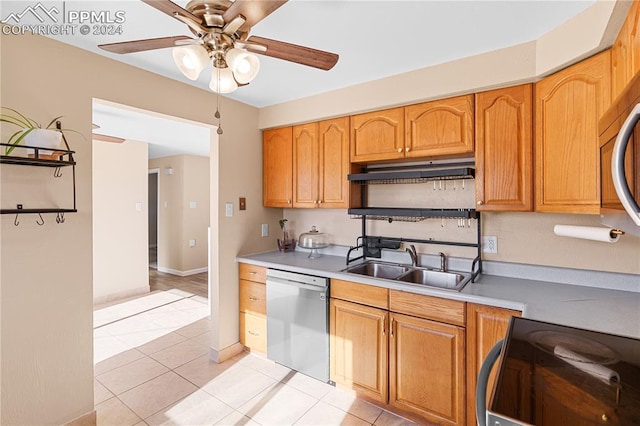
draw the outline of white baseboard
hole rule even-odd
[[[102,296],[94,297],[93,302],[94,305],[98,305],[110,302],[116,300],[123,299],[131,297],[136,296],[150,292],[150,286],[148,285],[147,285],[119,292],[107,294]]]
[[[215,348],[210,348],[209,353],[209,359],[217,363],[221,363],[227,360],[240,353],[244,350],[244,346],[238,342],[220,350],[213,349]]]
[[[170,268],[169,268],[158,266],[157,270],[160,272],[167,273],[183,277],[187,276],[201,273],[206,272],[208,272],[208,267],[199,268],[185,271],[181,271]]]

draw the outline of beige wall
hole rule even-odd
[[[13,227],[13,217],[2,215],[1,301],[2,327],[1,379],[2,397],[0,410],[3,424],[61,424],[93,410],[92,319],[92,148],[90,140],[71,135],[70,143],[77,152],[77,195],[79,212],[68,216],[65,225],[57,225],[51,215],[46,215],[47,225],[38,227],[32,218],[24,218],[20,227]],[[92,99],[97,98],[202,123],[214,124],[215,96],[211,93],[43,37],[2,35],[1,87],[0,104],[19,109],[43,121],[64,114],[64,125],[87,135],[91,134]],[[237,265],[234,260],[238,253],[265,251],[274,247],[274,240],[259,238],[259,225],[264,219],[275,225],[282,212],[261,207],[261,136],[257,125],[258,113],[255,108],[224,98],[220,102],[225,132],[217,143],[212,137],[211,160],[216,166],[212,174],[211,201],[215,209],[223,208],[217,198],[233,200],[242,192],[248,197],[249,207],[245,215],[238,214],[215,234],[212,263],[217,267],[211,272],[213,326],[216,331],[211,345],[218,350],[238,341],[238,314]],[[3,165],[1,184],[3,201],[30,190],[42,198],[64,196],[66,191],[42,186],[33,170],[16,170],[9,173]],[[219,227],[217,211],[211,214],[215,228]],[[249,229],[256,238],[244,239]],[[228,174],[218,183],[218,172]],[[12,183],[6,178],[8,174],[16,177]],[[222,334],[216,330],[224,324]]]
[[[601,50],[613,41],[629,7],[629,2],[598,1],[595,5],[573,19],[546,34],[536,41],[427,68],[408,73],[261,109],[260,114],[260,128],[266,128],[406,104],[534,80],[560,67]],[[521,214],[483,214],[482,234],[497,236],[499,252],[495,255],[484,255],[486,259],[513,262],[640,274],[640,246],[638,237],[626,235],[615,245],[557,237],[552,232],[554,224],[567,224],[599,226],[599,216],[525,213]],[[284,214],[297,235],[315,225],[330,235],[334,244],[354,245],[360,232],[360,221],[349,219],[346,210],[300,209],[285,209]],[[425,220],[419,223],[399,223],[369,222],[368,234],[440,239],[456,241],[475,241],[474,229],[457,228],[456,221]],[[443,200],[425,198],[419,185],[391,185],[381,197],[368,205],[379,205],[382,200],[388,205],[438,207]],[[468,249],[444,246],[418,246],[419,251],[427,253],[442,251],[454,256],[470,257],[475,254]],[[466,199],[451,199],[452,191],[447,191],[448,207],[473,207],[473,193]]]
[[[159,187],[160,191],[159,216],[158,268],[160,271],[183,275],[194,273],[207,267],[208,261],[207,239],[210,216],[210,200],[209,191],[210,185],[209,166],[209,158],[190,155],[177,155],[149,160],[148,165],[149,169],[159,168]],[[190,238],[196,240],[196,246],[192,248],[188,247]],[[192,200],[196,203],[196,209],[189,207]],[[164,173],[167,168],[173,170],[171,175]]]
[[[121,144],[93,141],[92,172],[93,186],[93,303],[100,303],[149,291],[148,254],[148,198],[147,194],[148,178],[147,164],[148,158],[146,142],[127,140]],[[139,202],[140,210],[136,210]]]

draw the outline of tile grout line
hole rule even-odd
[[[152,308],[146,309],[135,313],[112,321],[104,324],[102,324],[96,327],[94,326],[93,330],[96,330],[108,325],[127,319],[131,318],[137,315],[148,312],[152,310],[172,304],[195,296],[196,295],[191,295],[193,296],[186,297],[182,297],[179,299],[159,305]]]

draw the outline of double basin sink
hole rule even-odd
[[[374,261],[367,261],[367,262],[349,267],[343,270],[344,272],[362,275],[377,278],[399,281],[406,283],[456,291],[461,291],[469,281],[472,275],[455,272],[448,272],[418,267]]]

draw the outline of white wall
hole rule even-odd
[[[149,291],[148,252],[148,164],[147,146],[145,142],[128,140],[120,144],[103,142],[93,140],[93,172],[93,297],[94,303],[101,303]],[[138,202],[141,210],[136,210]]]
[[[210,217],[210,158],[191,155],[176,155],[149,160],[148,165],[149,169],[160,168],[159,181],[160,193],[159,214],[158,271],[180,275],[187,275],[206,268],[208,263],[208,253],[207,242]],[[196,240],[196,247],[189,247],[189,240]],[[173,174],[168,174],[164,171],[170,168]],[[191,202],[195,202],[196,208],[191,208]]]

